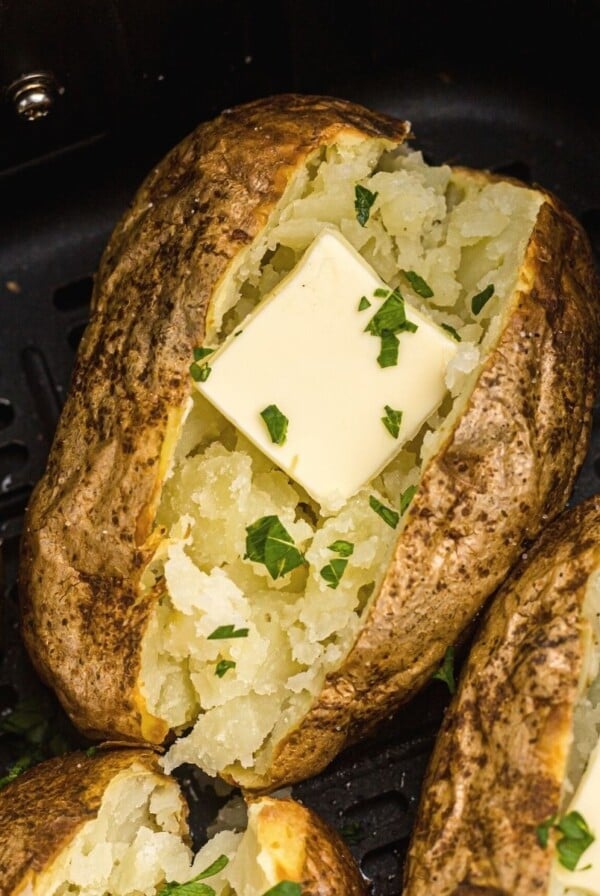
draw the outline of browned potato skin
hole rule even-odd
[[[73,381],[46,472],[30,503],[23,542],[21,581],[24,638],[40,674],[53,686],[73,720],[85,733],[161,742],[167,734],[165,724],[147,714],[137,688],[141,643],[155,599],[140,596],[138,579],[153,550],[152,523],[164,471],[158,461],[170,411],[175,414],[190,391],[188,368],[193,346],[202,341],[204,313],[214,286],[236,252],[257,234],[291,174],[311,150],[349,130],[401,142],[409,136],[409,125],[330,98],[278,97],[252,103],[201,127],[170,154],[150,176],[108,245],[96,282],[93,319],[81,345]],[[246,788],[264,791],[317,773],[347,744],[361,736],[427,682],[449,644],[453,644],[541,527],[564,508],[587,447],[592,403],[597,390],[600,343],[599,285],[589,245],[580,224],[551,196],[546,194],[521,272],[526,285],[460,419],[425,472],[379,594],[346,663],[326,680],[323,692],[299,727],[277,748],[267,775],[243,780]],[[235,768],[223,774],[235,782]]]
[[[155,753],[149,750],[123,749],[109,752],[98,751],[93,757],[80,752],[45,761],[27,771],[0,791],[0,896],[18,896],[29,882],[32,886],[38,875],[51,864],[70,843],[85,823],[95,818],[106,788],[116,775],[136,764],[140,764],[152,772],[162,775]],[[182,835],[188,830],[182,824]]]
[[[277,863],[277,872],[281,880],[289,880],[301,883],[303,896],[366,896],[368,888],[349,849],[338,833],[323,821],[314,811],[291,799],[273,799],[266,796],[259,798],[262,806],[258,824],[258,838],[260,843],[270,847],[269,852],[273,855],[280,853],[281,861]]]
[[[477,893],[498,896],[532,896],[547,893],[552,852],[539,846],[534,828],[558,811],[584,649],[580,614],[588,576],[600,566],[600,496],[596,496],[562,515],[543,535],[506,581],[489,609],[462,673],[459,690],[446,713],[428,769],[405,870],[404,896],[469,896]]]

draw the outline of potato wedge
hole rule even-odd
[[[73,721],[87,734],[161,743],[180,736],[165,760],[167,771],[188,760],[249,790],[266,790],[320,772],[345,745],[364,734],[421,687],[538,530],[565,507],[587,447],[599,365],[600,328],[597,273],[583,228],[550,193],[481,172],[429,165],[406,145],[410,125],[342,100],[286,95],[254,101],[201,125],[152,171],[109,241],[96,279],[92,318],[79,350],[70,391],[44,475],[27,509],[20,576],[24,639],[41,676],[52,685]],[[325,511],[249,442],[198,393],[189,363],[237,332],[244,319],[296,265],[323,227],[338,229],[385,282],[461,343],[448,368],[444,401],[391,462],[337,512]],[[277,519],[307,562],[275,581],[266,566],[248,558],[247,532],[263,519]],[[340,542],[352,549],[338,583],[324,580],[324,572]],[[357,218],[357,184],[371,197],[367,220]]]
[[[248,803],[247,816],[236,830],[219,830],[194,856],[187,826],[187,806],[176,780],[162,774],[153,752],[132,748],[97,753],[93,758],[81,752],[40,763],[0,791],[0,896],[74,896],[155,896],[163,891],[166,883],[184,883],[199,878],[217,896],[259,896],[287,881],[289,892],[304,896],[365,895],[367,887],[345,843],[312,811],[291,799],[257,798]]]
[[[424,782],[421,801],[406,864],[404,896],[481,893],[516,896],[540,894],[564,895],[598,892],[585,877],[569,876],[556,851],[562,834],[552,823],[571,813],[571,802],[599,733],[598,710],[600,652],[600,497],[596,495],[560,516],[522,560],[493,600],[463,670],[459,688],[444,718]],[[600,838],[598,823],[591,817],[586,820]],[[580,867],[588,862],[589,851],[582,852]],[[545,827],[548,846],[543,847]]]

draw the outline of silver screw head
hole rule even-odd
[[[24,120],[33,121],[46,117],[54,105],[56,97],[56,83],[52,75],[46,72],[36,72],[22,76],[11,84],[8,89],[8,93],[17,114]]]

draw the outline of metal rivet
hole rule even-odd
[[[8,94],[18,115],[28,121],[34,121],[45,117],[49,114],[56,100],[57,88],[54,77],[49,72],[34,72],[21,77],[10,85],[8,89]]]

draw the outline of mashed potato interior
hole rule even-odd
[[[46,871],[38,877],[29,896],[158,896],[167,882],[185,883],[192,880],[219,860],[220,870],[202,880],[217,896],[260,896],[280,880],[277,864],[258,834],[260,814],[263,810],[260,804],[251,805],[248,815],[237,813],[240,826],[235,830],[218,830],[195,856],[185,840],[184,804],[176,782],[150,772],[142,766],[134,764],[130,769],[120,772],[107,787],[96,817],[85,823],[77,834]]]
[[[476,379],[482,360],[498,339],[540,203],[539,193],[504,183],[491,183],[452,173],[448,166],[428,166],[418,151],[389,151],[381,141],[371,140],[330,146],[315,154],[291,182],[261,235],[239,258],[217,290],[210,312],[205,345],[215,347],[295,265],[323,226],[337,227],[391,288],[400,287],[404,298],[456,333],[460,349],[447,370],[447,397],[417,435],[370,484],[352,497],[338,513],[328,515],[196,393],[181,433],[155,521],[162,542],[143,577],[143,586],[161,595],[143,643],[141,687],[148,709],[181,735],[166,756],[166,770],[191,760],[212,776],[230,766],[262,772],[268,767],[274,744],[304,715],[322,687],[326,674],[342,664],[357,636],[363,616],[378,589],[404,520],[394,529],[371,507],[371,497],[399,513],[402,497],[418,485],[424,465],[459,412]],[[269,515],[276,515],[307,562],[280,578],[272,579],[265,565],[246,558],[246,527]],[[353,545],[336,588],[329,587],[321,571],[340,555],[330,547],[341,541]],[[358,223],[354,203],[357,183],[376,195],[366,227]],[[416,272],[430,286],[434,297],[426,299],[411,287],[401,270]],[[478,313],[473,313],[472,298],[492,286],[493,294]]]

